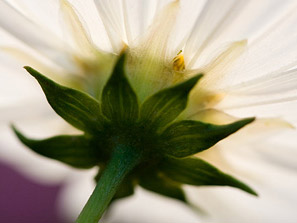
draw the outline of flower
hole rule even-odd
[[[77,3],[73,2],[74,7],[66,1],[60,1],[61,10],[70,39],[67,47],[57,38],[42,29],[37,28],[43,17],[39,14],[37,19],[24,8],[10,2],[19,12],[2,0],[0,24],[7,31],[31,48],[32,54],[16,48],[2,47],[3,50],[24,60],[27,64],[65,84],[86,91],[95,96],[101,95],[92,89],[102,89],[114,66],[116,57],[126,44],[129,49],[127,71],[131,84],[139,94],[140,102],[159,90],[187,79],[196,73],[205,73],[204,77],[191,94],[189,105],[182,116],[218,124],[229,123],[236,119],[220,111],[237,116],[280,117],[295,125],[293,114],[296,95],[294,81],[296,56],[294,48],[296,37],[292,33],[291,25],[296,21],[292,2],[288,2],[280,7],[274,9],[276,2],[267,3],[232,1],[228,1],[223,4],[218,1],[197,2],[193,1],[156,2],[148,3],[132,1],[95,1],[101,20],[99,18],[92,2]],[[296,161],[285,154],[294,153],[294,148],[287,144],[285,153],[277,147],[287,135],[268,141],[276,148],[272,151],[267,149],[266,144],[259,144],[259,139],[246,143],[247,134],[269,132],[290,127],[287,123],[275,118],[261,120],[242,131],[243,139],[235,140],[241,136],[236,134],[200,156],[232,173],[249,180],[264,197],[256,200],[233,191],[217,191],[213,189],[199,189],[198,193],[207,202],[197,201],[210,212],[215,209],[214,216],[223,222],[234,220],[237,216],[242,221],[242,214],[234,215],[233,209],[237,203],[236,198],[240,198],[240,204],[251,202],[253,207],[245,208],[244,216],[249,216],[248,221],[268,221],[285,216],[294,221],[294,204],[286,202],[293,198],[293,194],[281,188],[290,186],[285,183],[294,172],[290,164]],[[254,218],[249,212],[260,203],[265,208],[269,207],[274,212],[268,215],[262,214]],[[233,202],[229,210],[222,214],[216,206],[220,196],[228,196],[222,202]],[[99,38],[95,31],[101,27],[101,35],[106,32],[110,42],[104,43],[104,37]],[[270,6],[274,17],[268,14],[268,18],[262,19],[258,28],[259,17],[267,12]],[[19,27],[12,24],[20,22],[28,27],[20,31]],[[280,190],[279,195],[269,196],[271,189]],[[288,205],[286,209],[274,210],[283,203]],[[91,27],[89,36],[82,19]],[[279,172],[269,176],[266,171],[272,169]],[[96,48],[97,45],[114,54],[104,52]],[[287,139],[286,144],[294,143],[291,137]],[[47,57],[42,60],[35,59],[41,55]],[[276,168],[275,161],[282,164],[280,168]],[[268,185],[272,183],[281,185],[275,187]],[[28,20],[24,20],[24,15],[30,15]],[[253,150],[245,145],[253,145]],[[213,193],[215,198],[208,200]],[[93,44],[94,40],[103,42]],[[91,85],[99,83],[95,88]],[[279,180],[274,182],[274,176]],[[267,207],[265,201],[270,201]],[[141,7],[146,8],[142,13]],[[255,9],[258,14],[254,17]],[[248,38],[248,42],[241,38]],[[259,132],[254,130],[258,126]],[[269,139],[266,134],[264,140]],[[261,178],[256,178],[260,174]]]

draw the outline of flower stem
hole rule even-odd
[[[114,148],[114,151],[112,157],[99,180],[96,187],[93,192],[76,221],[78,223],[98,223],[103,214],[105,210],[108,206],[119,186],[127,174],[139,163],[142,156],[140,151],[135,149],[131,146],[119,145]]]

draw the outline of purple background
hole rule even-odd
[[[62,185],[50,185],[40,184],[29,179],[23,176],[15,170],[2,162],[0,162],[0,222],[15,223],[67,223],[58,216],[57,209],[57,199],[62,188]]]

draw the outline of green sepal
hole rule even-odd
[[[170,156],[181,158],[192,155],[207,149],[214,145],[221,140],[227,137],[240,129],[246,125],[254,121],[256,118],[247,118],[230,124],[222,125],[214,125],[212,124],[189,120],[181,121],[174,123],[168,127],[163,132],[160,137],[160,150],[164,153]]]
[[[173,180],[177,182],[191,185],[202,186],[216,185],[221,186],[229,186],[237,188],[242,190],[253,195],[257,196],[256,192],[244,183],[227,174],[224,173],[215,167],[199,158],[187,158],[181,159],[169,158],[161,163],[160,168],[163,173],[168,177]]]
[[[160,173],[159,174],[156,172],[154,172],[150,174],[145,174],[139,178],[139,185],[144,188],[148,190],[162,195],[168,197],[179,200],[183,202],[187,203],[185,195],[183,189],[181,188],[181,184],[171,180],[171,179],[167,178]]]
[[[56,113],[60,116],[66,121],[75,127],[86,132],[97,132],[101,130],[102,126],[102,119],[100,113],[100,107],[99,102],[95,99],[84,93],[77,90],[62,86],[47,78],[29,66],[24,68],[38,81],[42,88],[44,92],[49,103]]]
[[[145,123],[146,127],[149,126],[152,128],[158,128],[163,127],[177,118],[180,113],[186,108],[188,99],[189,93],[203,75],[199,74],[192,78],[181,83],[177,85],[160,91],[150,97],[145,101],[141,107],[140,112],[140,118],[141,122]]]
[[[117,122],[126,122],[130,123],[133,121],[137,120],[139,110],[137,97],[135,93],[125,75],[124,67],[125,61],[125,52],[120,57],[114,69],[112,74],[104,88],[102,94],[102,112],[106,117],[112,121]]]
[[[112,200],[112,202],[116,200],[128,197],[133,195],[134,193],[134,185],[132,180],[128,178],[128,180],[126,177],[126,180],[125,178],[119,187]]]
[[[98,157],[97,152],[95,148],[91,146],[90,140],[83,135],[71,136],[67,135],[63,135],[50,138],[42,140],[36,140],[30,139],[25,136],[12,125],[13,130],[20,141],[35,152],[46,157],[54,159],[62,162],[74,167],[79,168],[90,168],[98,164]]]

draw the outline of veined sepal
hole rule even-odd
[[[124,52],[119,58],[117,63],[108,81],[103,90],[101,99],[102,101],[102,111],[103,115],[111,121],[111,122],[119,124],[119,123],[128,124],[133,122],[138,119],[138,115],[139,111],[137,97],[128,80],[125,74],[124,68],[125,56]]]
[[[71,166],[78,168],[90,168],[97,165],[101,161],[103,157],[104,151],[100,151],[100,147],[92,145],[92,139],[85,135],[63,135],[52,137],[47,139],[41,140],[30,139],[22,134],[22,133],[13,126],[12,127],[15,133],[20,141],[35,152],[43,156],[60,161]]]
[[[73,126],[83,131],[91,133],[96,132],[102,130],[102,117],[100,114],[100,105],[98,101],[85,93],[68,87],[62,86],[51,80],[46,77],[37,71],[30,67],[25,67],[26,70],[38,81],[44,92],[49,103],[56,113],[60,116],[66,121]]]
[[[142,105],[140,111],[140,122],[146,123],[147,128],[152,128],[158,130],[164,127],[178,117],[187,106],[188,98],[189,94],[192,89],[203,76],[202,74],[199,74],[183,82],[174,86],[160,91],[148,98]]]
[[[167,155],[172,156],[177,158],[181,158],[196,154],[196,153],[201,152],[211,147],[221,140],[227,137],[255,120],[255,118],[246,118],[229,124],[223,125],[217,125],[191,120],[185,120],[174,123],[166,128],[161,134],[159,139],[160,141],[160,150]]]
[[[199,186],[229,186],[237,188],[242,190],[250,194],[257,196],[257,193],[251,188],[244,183],[228,174],[224,173],[212,165],[205,161],[196,157],[191,157],[187,158],[181,159],[172,158],[168,158],[163,161],[160,165],[160,170],[166,176],[174,181],[184,184]]]
[[[182,188],[182,184],[176,181],[174,181],[167,177],[163,174],[157,170],[157,171],[153,172],[149,172],[139,178],[139,185],[144,188],[159,194],[165,196],[182,201],[183,202],[187,203],[186,196]]]

